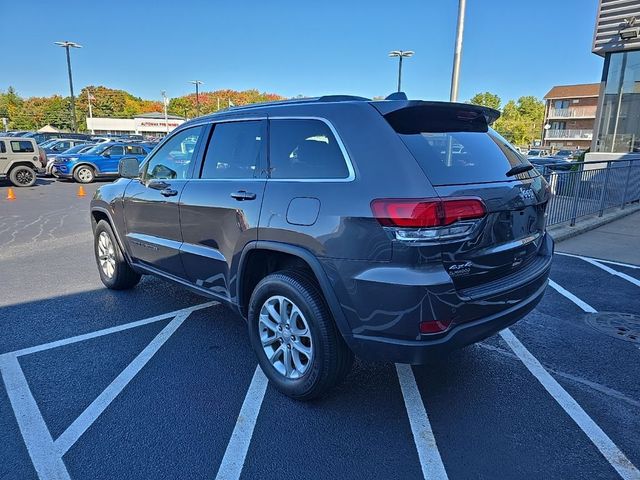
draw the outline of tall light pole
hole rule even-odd
[[[203,84],[203,82],[199,80],[193,80],[188,82],[191,83],[195,85],[196,99],[196,116],[199,116],[199,110],[200,106],[199,101],[199,85]]]
[[[169,133],[168,120],[167,108],[168,104],[168,98],[164,89],[161,93],[163,100],[164,114],[165,124],[166,134],[168,134]]]
[[[459,4],[457,26],[456,38],[453,62],[453,67],[451,84],[450,101],[456,102],[458,98],[458,91],[460,68],[462,49],[464,28],[466,4],[466,0],[459,0]]]
[[[413,51],[394,50],[389,53],[389,57],[399,57],[398,76],[398,84],[397,91],[400,92],[401,90],[401,82],[402,68],[403,58],[408,57],[406,58],[413,56],[415,52]]]
[[[77,132],[76,120],[75,99],[73,89],[72,75],[70,57],[70,48],[82,48],[82,46],[74,42],[68,41],[61,41],[59,42],[53,42],[59,46],[65,48],[66,54],[69,81],[71,101],[71,112],[72,128],[73,132]]]

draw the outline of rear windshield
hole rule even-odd
[[[509,181],[519,178],[528,178],[538,175],[534,170],[510,177],[506,175],[509,170],[517,165],[530,163],[493,129],[488,128],[484,118],[472,118],[472,113],[464,112],[458,113],[450,108],[439,111],[437,115],[425,115],[425,109],[420,112],[414,111],[408,116],[401,111],[385,116],[418,162],[434,186]]]

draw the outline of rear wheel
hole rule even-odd
[[[35,170],[27,166],[23,165],[18,165],[11,170],[9,174],[9,179],[12,184],[17,187],[29,187],[34,185],[37,179]]]
[[[319,289],[313,280],[296,271],[282,271],[267,276],[256,286],[250,301],[248,318],[251,344],[258,357],[261,368],[275,387],[286,395],[298,400],[309,400],[322,395],[343,380],[351,368],[353,356],[338,330]]]
[[[92,183],[95,178],[95,173],[94,169],[90,166],[86,165],[81,165],[74,170],[73,176],[75,180],[79,183]]]
[[[126,260],[117,242],[111,226],[106,221],[102,220],[98,222],[95,232],[94,243],[94,250],[99,273],[102,282],[107,288],[118,290],[129,289],[135,286],[141,280],[141,275],[133,270]]]

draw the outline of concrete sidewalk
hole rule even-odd
[[[631,215],[624,217],[558,243],[556,247],[556,251],[633,264],[640,265],[640,211]]]

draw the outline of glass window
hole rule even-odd
[[[163,144],[155,153],[147,163],[144,178],[145,180],[158,179],[184,179],[188,178],[189,167],[194,158],[198,141],[202,134],[203,126],[199,126],[186,129],[179,132],[174,135]]]
[[[11,149],[14,153],[30,153],[34,152],[33,144],[29,141],[10,141]]]
[[[345,159],[335,137],[327,124],[319,120],[307,119],[296,119],[286,120],[272,120],[270,124],[270,135],[269,164],[270,178],[279,179],[341,179],[349,177],[349,173]]]
[[[0,141],[0,153],[6,153],[6,149],[4,141]]]
[[[640,51],[631,51],[608,54],[608,66],[605,76],[606,80],[603,103],[599,113],[600,119],[596,140],[595,150],[602,152],[640,152]]]
[[[265,121],[243,121],[239,122],[220,123],[215,125],[207,150],[200,178],[217,179],[238,179],[257,178],[260,174],[261,159],[265,136]]]
[[[122,146],[113,146],[105,150],[105,154],[108,154],[112,156],[117,156],[124,155],[124,147]]]
[[[129,155],[146,155],[146,153],[142,147],[138,146],[127,146],[125,147],[126,153],[124,154]]]

